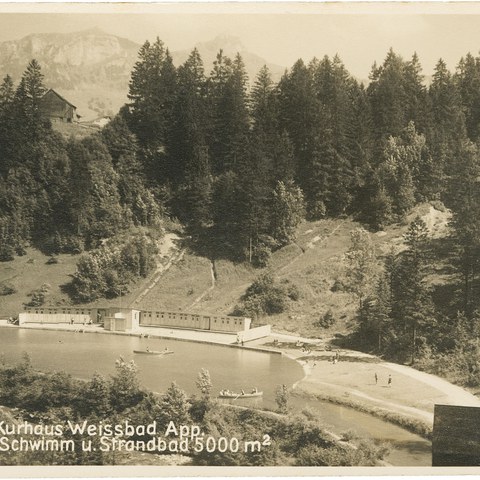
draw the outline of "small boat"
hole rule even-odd
[[[263,391],[256,391],[258,392],[250,393],[243,393],[227,392],[220,392],[218,396],[218,398],[231,399],[231,398],[235,399],[240,398],[253,398],[263,396]]]
[[[174,352],[170,350],[157,351],[151,350],[134,350],[133,352],[136,354],[158,355],[164,355],[173,354]]]

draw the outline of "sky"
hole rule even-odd
[[[239,38],[246,49],[261,56],[271,63],[290,68],[299,57],[307,61],[314,57],[331,56],[338,53],[349,71],[358,78],[367,79],[373,62],[381,63],[390,47],[405,58],[410,58],[416,50],[426,75],[431,75],[438,58],[443,58],[452,71],[467,51],[477,55],[480,50],[480,7],[468,11],[453,8],[448,15],[444,10],[427,9],[407,10],[398,7],[395,11],[379,8],[375,10],[355,7],[355,15],[349,9],[321,8],[293,9],[290,4],[271,4],[266,8],[235,9],[223,4],[221,8],[213,8],[211,4],[196,4],[194,8],[174,6],[158,9],[138,4],[132,9],[125,8],[125,13],[118,13],[118,8],[94,5],[75,13],[65,5],[55,8],[63,13],[33,13],[35,6],[22,6],[27,13],[11,13],[0,10],[0,41],[15,40],[32,33],[64,33],[98,27],[104,31],[142,43],[159,36],[172,51],[190,49],[198,42],[213,40],[217,35],[231,35]]]

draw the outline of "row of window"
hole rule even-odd
[[[177,314],[175,313],[148,312],[143,312],[144,317],[152,318],[153,314],[157,318],[164,318],[168,315],[168,319],[172,319],[177,320]],[[202,319],[200,315],[184,314],[179,314],[179,320],[194,320],[198,322]],[[224,318],[226,317],[222,318],[221,317],[222,323],[230,324],[230,318]],[[218,318],[213,318],[213,323],[217,323]],[[204,315],[203,319],[209,319],[212,317],[205,317]],[[234,320],[234,324],[237,326],[237,320]],[[243,322],[238,319],[239,325]]]
[[[47,309],[35,310],[35,314],[73,314],[88,315],[92,313],[92,310],[88,309],[67,309],[65,308],[60,311],[57,309]],[[168,315],[168,319],[177,320],[177,313],[169,313],[153,312],[149,312],[143,312],[144,317],[152,318],[153,315],[155,315],[157,319],[164,318]],[[179,314],[179,320],[194,320],[198,322],[201,320],[201,315]],[[230,324],[230,318],[215,318],[214,316],[213,321],[215,324],[221,320],[223,325],[225,323]],[[236,325],[238,324],[236,319],[232,322]],[[211,317],[203,317],[203,319],[208,319],[209,321]],[[239,325],[243,323],[242,320],[238,320]],[[137,318],[137,312],[134,317]]]

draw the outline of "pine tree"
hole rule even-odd
[[[312,73],[302,60],[298,60],[289,71],[285,73],[280,81],[278,88],[279,110],[279,122],[281,131],[286,131],[292,144],[295,161],[295,179],[306,196],[307,204],[312,204],[311,196],[308,187],[311,171],[309,164],[314,144],[315,127],[317,120],[317,107],[313,87]]]
[[[424,84],[424,77],[422,74],[422,68],[416,51],[410,61],[405,62],[404,73],[404,89],[406,97],[405,116],[407,122],[413,122],[419,131],[425,134],[431,129],[430,107],[428,101],[427,90]]]
[[[20,93],[21,94],[22,110],[26,117],[26,126],[31,138],[36,139],[38,138],[42,131],[41,127],[42,115],[40,102],[46,90],[43,83],[43,75],[39,64],[34,58],[28,65],[26,70],[22,77],[22,81],[23,87]]]
[[[139,51],[139,59],[134,66],[131,77],[128,96],[129,100],[128,111],[125,115],[130,129],[137,137],[142,148],[148,168],[149,176],[153,179],[160,180],[165,172],[165,153],[167,149],[167,130],[172,118],[172,111],[176,85],[176,71],[169,53],[161,40],[157,38],[153,45],[146,41]]]
[[[346,255],[347,263],[347,267],[346,276],[349,290],[358,298],[360,307],[362,309],[363,300],[370,295],[375,284],[378,273],[378,268],[376,256],[376,250],[369,233],[362,228],[358,228],[351,232],[351,245]]]
[[[273,193],[272,212],[272,220],[271,235],[280,247],[288,244],[294,241],[296,237],[296,228],[303,219],[305,214],[304,208],[303,192],[291,181],[285,183],[279,181]]]
[[[211,139],[212,169],[214,173],[221,173],[234,168],[237,162],[241,160],[240,156],[244,153],[244,146],[247,139],[249,128],[248,102],[247,95],[247,76],[244,64],[241,57],[238,53],[233,61],[223,56],[224,52],[220,51],[214,64],[214,68],[209,80],[209,102],[212,106],[212,124]]]
[[[406,107],[407,103],[407,95],[405,91],[404,72],[405,68],[405,64],[402,58],[390,49],[381,67],[373,66],[370,77],[371,81],[367,90],[371,105],[375,139],[377,144],[377,151],[382,147],[381,142],[390,136],[398,136],[407,123]]]
[[[479,61],[469,53],[464,57],[462,57],[458,65],[454,78],[456,84],[459,92],[465,116],[465,122],[468,138],[474,142],[478,137],[480,133],[479,127],[480,121],[480,68]]]
[[[454,230],[455,245],[457,252],[458,264],[457,268],[461,273],[463,280],[463,291],[462,309],[469,318],[477,305],[478,276],[480,268],[480,187],[479,183],[480,173],[480,157],[477,146],[467,141],[459,152],[449,183],[449,201],[448,205],[452,210],[453,215],[452,222]]]
[[[195,164],[198,159],[198,151],[207,152],[207,145],[206,141],[208,124],[206,122],[207,113],[206,96],[206,81],[203,68],[203,63],[198,51],[194,49],[187,60],[178,70],[177,90],[174,107],[174,116],[171,126],[169,156],[168,176],[174,184],[181,184],[197,168]]]
[[[452,171],[458,151],[467,137],[465,122],[465,117],[462,111],[461,101],[457,86],[444,61],[440,59],[437,64],[429,90],[429,94],[432,113],[432,122],[433,126],[430,135],[426,138],[437,168],[432,173],[433,181],[438,184],[443,192],[447,191],[446,179]]]
[[[392,316],[396,323],[396,327],[400,334],[405,338],[412,364],[416,361],[419,351],[419,345],[426,344],[435,324],[433,306],[428,286],[425,280],[429,261],[428,246],[428,232],[425,222],[418,216],[410,225],[408,230],[404,237],[407,248],[401,255],[395,271],[392,294],[393,299],[392,306]]]

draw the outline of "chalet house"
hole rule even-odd
[[[42,98],[40,102],[40,107],[43,117],[49,119],[53,122],[62,122],[71,123],[78,120],[80,116],[76,114],[76,107],[60,95],[54,89],[49,89]]]

